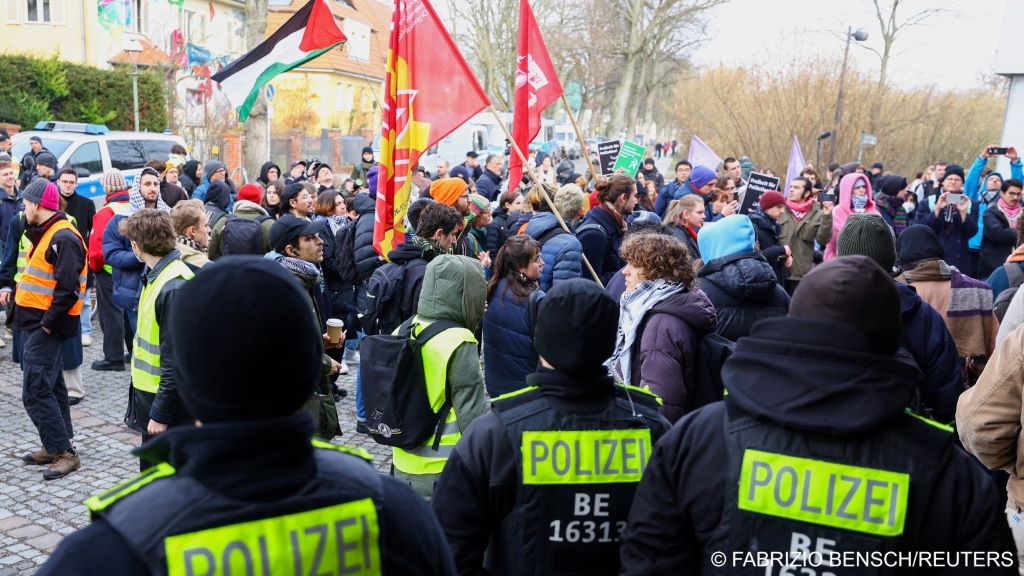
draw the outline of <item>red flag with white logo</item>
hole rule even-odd
[[[520,27],[519,31],[512,131],[513,138],[523,153],[527,153],[529,143],[537,136],[541,127],[541,112],[563,94],[563,90],[531,8],[527,0],[520,0]],[[514,188],[520,182],[522,175],[522,163],[518,155],[513,154],[509,160],[509,187]]]

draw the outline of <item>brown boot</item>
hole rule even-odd
[[[44,480],[50,480],[64,477],[80,467],[80,461],[79,457],[75,451],[68,451],[59,453],[55,455],[53,461],[43,473]]]
[[[31,453],[26,454],[22,457],[22,461],[27,464],[36,465],[44,465],[52,463],[56,455],[47,452],[44,447],[41,449]]]

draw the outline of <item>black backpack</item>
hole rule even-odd
[[[211,231],[213,230],[219,221],[227,215],[225,211],[214,205],[210,204],[206,204],[204,207],[206,213],[208,217],[208,225]]]
[[[425,343],[445,330],[460,326],[454,321],[438,320],[425,327],[416,337],[412,336],[412,317],[401,324],[397,335],[383,334],[364,337],[360,344],[362,393],[367,417],[366,425],[371,436],[377,443],[403,449],[411,449],[421,446],[433,435],[433,449],[437,449],[452,405],[450,389],[446,381],[444,402],[436,414],[431,408],[426,386],[421,350]]]
[[[362,329],[366,335],[390,334],[412,315],[413,311],[402,310],[404,286],[407,267],[418,260],[425,262],[422,258],[402,263],[390,262],[375,269],[367,281],[365,287],[365,298],[360,304],[357,311]]]
[[[244,218],[230,213],[222,231],[221,242],[221,254],[225,256],[234,255],[261,255],[265,253],[262,247],[262,223],[270,219],[266,216],[260,215],[254,219]]]
[[[1000,292],[993,303],[993,310],[998,320],[1002,322],[1008,308],[1014,296],[1017,292],[1022,283],[1024,285],[1024,271],[1018,263],[1009,263],[1003,265],[1009,284],[1008,288]]]
[[[343,285],[350,285],[355,284],[358,279],[358,274],[356,266],[355,247],[356,228],[357,224],[363,216],[351,222],[346,226],[338,230],[335,236],[335,260]]]

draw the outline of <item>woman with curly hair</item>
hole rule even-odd
[[[628,236],[622,245],[621,256],[626,262],[624,273],[626,289],[620,300],[621,309],[616,345],[611,361],[613,372],[625,384],[646,388],[663,398],[661,413],[672,422],[699,406],[698,399],[707,395],[694,389],[695,377],[695,361],[701,336],[716,329],[716,316],[714,307],[703,291],[696,287],[695,276],[686,246],[676,238],[669,236],[647,234]]]

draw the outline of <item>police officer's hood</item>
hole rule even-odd
[[[431,320],[451,320],[474,332],[479,326],[483,315],[486,284],[484,277],[482,264],[477,260],[464,256],[442,255],[433,259],[427,267],[424,278],[417,309],[417,314]]]
[[[728,393],[725,401],[747,413],[793,429],[831,436],[851,436],[875,429],[903,412],[921,375],[916,366],[898,356],[901,308],[899,293],[886,273],[870,259],[860,256],[837,258],[817,268],[802,280],[792,300],[789,316],[762,321],[754,326],[750,336],[739,340],[735,352],[723,366],[723,380]]]

